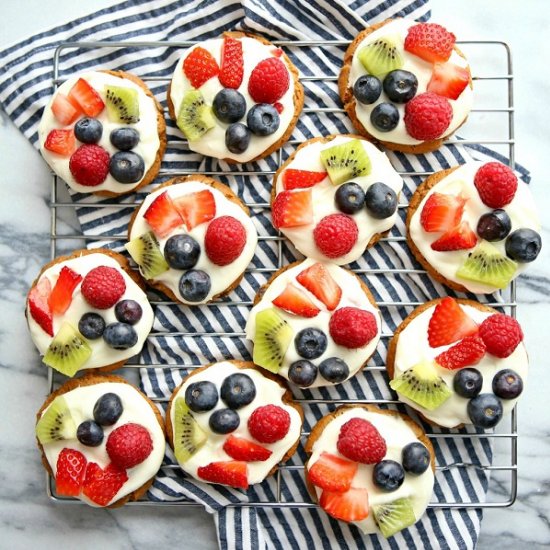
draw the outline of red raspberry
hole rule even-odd
[[[247,239],[246,232],[242,224],[236,219],[230,216],[222,216],[213,220],[208,227],[205,236],[205,250],[208,257],[213,263],[220,266],[224,266],[230,264],[238,258],[244,249]]]
[[[342,214],[331,214],[323,218],[314,229],[313,234],[315,242],[320,251],[326,256],[330,258],[337,258],[346,254],[351,250],[357,241],[358,235],[358,228],[354,220],[349,216]]]
[[[484,204],[492,208],[501,208],[510,203],[513,199],[517,190],[518,182],[517,178],[513,171],[507,166],[499,162],[489,162],[481,167],[476,173],[474,179],[475,186]]]
[[[478,334],[475,334],[464,338],[452,347],[438,355],[435,359],[438,364],[444,368],[453,370],[478,364],[484,356],[486,351],[486,347],[483,341]]]
[[[82,294],[88,303],[93,307],[100,309],[107,309],[115,305],[125,292],[126,284],[123,277],[118,270],[112,267],[104,266],[98,266],[90,271],[84,278],[82,282],[81,289]]]
[[[258,103],[267,103],[272,104],[278,101],[285,93],[289,87],[289,73],[287,68],[283,62],[277,57],[271,57],[259,62],[251,73],[248,86],[248,91],[253,100]]]
[[[518,322],[513,318],[505,314],[497,313],[484,320],[479,327],[479,334],[486,346],[487,352],[499,358],[505,358],[511,355],[519,344],[523,339],[523,332]]]
[[[405,106],[405,111],[404,120],[408,134],[412,137],[418,140],[425,141],[435,140],[441,137],[449,126],[453,115],[452,107],[447,99],[441,96],[431,92],[426,92],[418,95],[408,102]]]
[[[121,426],[112,431],[107,439],[106,450],[110,458],[115,465],[123,469],[129,469],[141,463],[151,454],[153,447],[152,439],[147,429],[139,424],[133,423],[129,423]]]
[[[329,331],[332,338],[336,344],[352,349],[363,347],[369,343],[377,334],[377,325],[375,317],[372,313],[353,307],[344,307],[335,311],[330,320],[329,325]]]
[[[341,427],[337,443],[337,448],[339,452],[347,458],[354,461],[366,464],[375,464],[381,461],[386,454],[387,449],[385,441],[374,425],[368,421],[360,418],[352,418]]]
[[[275,405],[268,405],[259,407],[253,411],[248,421],[248,428],[251,435],[258,441],[262,443],[273,443],[284,438],[288,432],[290,427],[290,416],[287,411]]]
[[[97,186],[104,182],[109,172],[110,154],[100,146],[93,144],[87,144],[79,147],[71,157],[69,163],[69,167],[72,175],[77,183],[84,186]]]

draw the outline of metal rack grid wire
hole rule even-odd
[[[431,502],[429,508],[498,508],[510,506],[515,502],[517,494],[517,406],[509,416],[509,424],[501,431],[493,433],[426,433],[431,439],[448,438],[460,439],[467,438],[508,442],[507,463],[502,465],[459,463],[436,465],[436,472],[454,468],[477,468],[493,473],[508,472],[507,492],[503,500],[476,502]],[[480,48],[498,47],[507,69],[506,74],[488,75],[476,75],[472,76],[473,82],[488,81],[503,82],[507,106],[502,108],[486,107],[472,109],[471,113],[498,113],[506,117],[507,135],[502,139],[467,140],[449,139],[445,142],[463,145],[492,145],[505,146],[509,165],[514,169],[515,159],[513,76],[511,52],[507,43],[499,41],[458,41],[459,45]],[[58,231],[60,216],[64,209],[87,208],[98,208],[96,204],[75,203],[58,199],[59,186],[65,184],[52,172],[50,207],[51,211],[50,248],[51,260],[58,256],[59,241],[83,241],[87,244],[99,240],[124,240],[126,235],[108,236],[93,236],[80,233],[62,233]],[[59,77],[60,56],[64,50],[92,50],[98,48],[131,48],[142,49],[166,47],[175,48],[185,48],[195,45],[194,41],[170,42],[78,42],[62,44],[55,51],[53,62],[53,86],[55,90],[64,80]],[[231,506],[277,508],[307,508],[318,506],[311,502],[284,501],[281,494],[281,478],[285,471],[302,470],[303,466],[281,464],[275,474],[277,489],[274,501],[249,502],[229,505]],[[516,317],[516,284],[514,280],[507,290],[487,305],[507,309],[512,316]],[[396,405],[398,401],[370,399],[361,400],[343,399],[334,400],[316,399],[296,399],[304,406],[321,403],[338,405],[354,403],[365,403],[383,405]],[[272,41],[276,46],[292,48],[328,47],[332,46],[347,47],[348,41]],[[260,236],[258,241],[269,240],[277,242],[278,262],[270,268],[247,268],[247,272],[261,272],[270,275],[282,267],[282,247],[285,240],[282,235],[274,236]],[[186,338],[205,336],[217,337],[245,338],[244,332],[225,333],[221,332],[163,332],[162,336],[180,336]],[[389,270],[381,269],[357,269],[355,273],[373,275],[395,273],[408,275],[427,273],[422,269],[401,268]],[[180,501],[174,502],[141,500],[126,504],[132,506],[203,506],[191,501]],[[52,478],[46,474],[46,492],[51,500],[68,504],[82,503],[78,500],[56,495]],[[124,366],[122,370],[146,367],[166,369],[180,368],[185,365],[173,364],[139,364],[135,357]],[[412,301],[376,301],[380,308],[401,306],[413,308],[423,303]],[[322,81],[336,85],[337,75],[312,75],[300,77],[300,81]],[[346,114],[342,108],[304,108],[303,115],[325,113]],[[63,380],[49,367],[47,380],[49,392],[53,391]],[[172,177],[190,174],[194,171],[183,171],[161,168],[159,175]],[[115,201],[101,202],[101,207],[121,208],[139,204],[139,202],[120,204]],[[274,171],[245,171],[238,172],[238,176],[263,175],[273,175]],[[429,176],[433,172],[417,171],[398,171],[403,176]],[[143,81],[168,83],[170,78],[154,76],[142,76]],[[222,305],[251,307],[252,301],[224,301]],[[401,242],[406,240],[404,235],[383,237],[380,242]],[[250,209],[269,209],[269,203],[245,203]],[[210,176],[228,175],[224,170],[208,170],[199,173]],[[174,304],[158,297],[151,300],[153,306]],[[275,155],[279,167],[283,162],[281,149]],[[163,464],[162,469],[179,469],[175,464]],[[369,365],[368,369],[382,371],[386,367]],[[392,333],[382,333],[381,339],[392,338]],[[166,403],[167,399],[152,398],[153,401]],[[303,431],[302,440],[308,436],[310,432]],[[300,141],[291,139],[290,144],[297,145]],[[401,203],[398,208],[403,209],[408,205]],[[153,331],[148,338],[156,338]],[[198,364],[184,368],[198,368]]]

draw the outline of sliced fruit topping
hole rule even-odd
[[[211,106],[206,104],[200,91],[196,90],[190,90],[185,93],[177,117],[177,125],[189,141],[195,141],[202,137],[207,131],[215,126],[215,120]]]
[[[338,213],[326,216],[319,221],[313,232],[314,241],[318,249],[327,257],[332,259],[341,257],[349,253],[356,244],[359,230],[357,225],[353,218],[347,215]]]
[[[42,277],[29,293],[28,299],[29,311],[31,316],[48,335],[53,337],[53,316],[48,301],[51,290],[51,284],[47,277]]]
[[[81,292],[86,301],[93,307],[100,309],[107,309],[112,307],[120,300],[126,289],[126,284],[124,278],[118,269],[107,266],[97,266],[89,271],[82,281]]]
[[[469,399],[478,395],[482,389],[483,381],[483,377],[479,370],[472,368],[461,368],[456,373],[453,379],[453,390],[460,396]]]
[[[92,351],[88,343],[83,339],[75,328],[69,322],[64,322],[60,329],[51,342],[44,356],[43,361],[45,364],[66,375],[71,377],[84,365],[91,355]]]
[[[463,221],[459,225],[448,231],[431,244],[431,248],[436,251],[450,251],[470,249],[474,247],[477,243],[477,237],[467,221]]]
[[[327,172],[318,172],[288,168],[282,174],[283,189],[290,190],[301,188],[308,188],[313,186],[322,181],[327,176]]]
[[[95,144],[86,144],[77,148],[70,158],[69,165],[70,172],[77,183],[84,186],[96,186],[102,184],[109,174],[110,156],[108,152],[100,146]]]
[[[357,462],[352,462],[332,454],[323,451],[318,459],[308,470],[308,479],[315,485],[327,491],[339,493],[348,491],[351,487],[352,481],[358,468]]]
[[[183,63],[183,72],[194,88],[199,88],[206,82],[219,74],[219,68],[217,63],[213,56],[205,49],[199,46],[193,49],[186,58]]]
[[[517,320],[505,314],[497,313],[489,317],[482,322],[479,328],[479,334],[486,346],[488,353],[500,358],[506,358],[512,354],[523,339],[523,332]]]
[[[167,191],[164,191],[154,199],[152,203],[148,207],[143,216],[153,230],[156,236],[161,238],[165,237],[176,228],[181,226],[184,221]]]
[[[245,247],[247,240],[247,236],[246,231],[240,221],[231,216],[220,216],[212,221],[208,226],[206,231],[204,244],[206,255],[214,265],[223,266],[229,265],[239,258]]]
[[[223,450],[232,458],[235,460],[248,462],[251,461],[265,461],[271,456],[272,451],[247,439],[230,435],[226,440],[223,446]]]
[[[221,55],[221,65],[219,77],[219,81],[224,87],[236,89],[240,86],[243,78],[244,68],[244,64],[242,46],[242,42],[227,35],[224,39]]]
[[[243,461],[221,461],[211,463],[206,466],[202,466],[197,469],[197,475],[202,479],[209,482],[227,485],[237,488],[248,489],[247,464]]]
[[[75,148],[76,143],[75,136],[72,129],[55,129],[50,131],[44,144],[44,148],[50,151],[63,156],[68,156],[72,154]]]
[[[68,94],[68,100],[75,105],[75,102],[88,117],[97,117],[104,109],[105,105],[100,95],[87,81],[80,77]]]
[[[73,123],[82,112],[77,103],[73,104],[65,95],[58,93],[55,97],[54,101],[52,102],[51,109],[56,119],[60,124],[69,125]]]
[[[460,96],[470,81],[470,73],[468,69],[449,62],[447,63],[434,63],[432,76],[427,87],[427,91],[455,100]]]
[[[115,424],[121,416],[124,409],[120,397],[114,393],[110,392],[102,395],[96,402],[93,409],[93,416],[95,421],[102,426],[110,426]]]
[[[420,475],[426,471],[430,467],[431,461],[431,456],[429,451],[425,445],[417,440],[413,442],[409,443],[403,447],[401,457],[404,470],[408,473],[415,475]]]
[[[398,47],[398,37],[390,36],[386,36],[377,39],[364,47],[358,52],[358,57],[364,68],[371,74],[378,77],[391,71],[402,67],[404,62],[403,57]]]
[[[126,472],[113,464],[110,464],[104,469],[94,462],[89,462],[87,468],[82,493],[97,505],[104,506],[108,505],[128,479]]]
[[[422,141],[431,141],[442,137],[449,126],[453,116],[453,111],[448,99],[432,92],[426,92],[416,96],[405,105],[404,123],[408,134],[415,139]]]
[[[502,399],[515,399],[523,392],[523,381],[520,375],[512,369],[503,369],[495,374],[492,381],[492,389],[496,396]]]
[[[283,191],[277,195],[272,207],[272,217],[275,228],[280,228],[295,227],[310,224],[313,220],[313,211],[311,190],[307,189],[306,190],[290,191]]]
[[[446,30],[443,26],[433,23],[420,23],[409,28],[404,44],[404,49],[409,52],[429,62],[434,63],[447,61],[450,58],[456,39],[454,35]]]
[[[365,464],[375,464],[381,461],[386,454],[387,450],[386,442],[374,425],[365,419],[357,418],[352,418],[341,427],[338,437],[337,448],[340,453],[351,460]]]
[[[199,425],[192,416],[183,398],[179,397],[175,399],[174,429],[174,450],[176,459],[179,463],[183,464],[201,448],[206,442],[208,438],[207,434],[201,429]]]
[[[371,162],[360,140],[355,139],[321,150],[321,160],[327,171],[330,179],[333,185],[338,185],[354,178],[365,176],[370,174],[371,170]]]
[[[140,118],[139,101],[138,93],[136,89],[128,87],[108,85],[105,88],[107,111],[109,120],[119,123],[132,124],[139,122]]]
[[[158,241],[153,232],[148,232],[133,239],[124,246],[131,256],[138,265],[140,272],[145,279],[150,279],[168,270],[169,266],[160,250]]]
[[[149,431],[142,425],[135,423],[128,423],[120,426],[110,433],[106,443],[106,451],[113,463],[123,469],[130,469],[145,461],[151,453],[153,449],[153,442]]]
[[[280,100],[289,88],[290,79],[288,69],[282,60],[276,57],[270,57],[259,62],[254,68],[251,73],[248,85],[248,91],[253,100],[258,103],[265,103],[272,104]]]
[[[321,263],[315,263],[298,274],[297,281],[314,295],[318,299],[326,305],[329,311],[334,310],[338,305],[341,299],[342,291],[340,287],[332,277],[327,267]]]
[[[256,387],[251,377],[245,373],[241,372],[237,372],[229,375],[223,381],[220,390],[220,397],[228,407],[235,410],[239,409],[251,403],[256,398]]]
[[[321,506],[327,514],[333,517],[348,522],[364,520],[369,514],[368,493],[367,489],[351,488],[346,493],[332,492],[325,490],[322,493],[319,501]]]
[[[64,397],[61,395],[55,398],[37,422],[35,430],[36,436],[39,442],[44,445],[51,442],[74,439],[76,436],[76,425],[66,401]]]
[[[63,266],[59,274],[59,276],[53,289],[48,298],[48,304],[52,314],[63,314],[68,308],[72,301],[72,296],[75,289],[82,279],[82,276],[67,266]]]
[[[469,366],[476,365],[484,356],[486,351],[486,347],[482,339],[479,335],[475,334],[464,338],[456,344],[447,350],[436,356],[435,361],[442,367],[452,370],[458,369]]]
[[[444,297],[436,306],[429,321],[428,332],[428,339],[430,347],[438,347],[450,344],[476,333],[478,329],[477,324],[466,314],[457,301],[450,297]]]
[[[291,420],[290,415],[285,409],[275,405],[265,405],[257,408],[253,411],[248,420],[248,429],[253,438],[262,443],[274,443],[283,439],[287,434],[290,428],[290,424]]]
[[[59,495],[68,496],[78,496],[82,487],[86,471],[87,461],[84,455],[80,452],[76,450],[68,448],[63,448],[57,458],[55,481],[56,481],[56,490]]]
[[[373,512],[376,524],[384,537],[389,538],[401,530],[415,523],[416,519],[411,499],[409,498],[401,498],[392,502],[373,506]]]
[[[253,353],[253,359],[254,363],[272,372],[277,373],[281,367],[284,357],[293,337],[293,331],[289,324],[284,320],[274,308],[271,308],[260,311],[257,315],[255,320],[256,324]]]
[[[503,408],[501,400],[494,393],[482,393],[468,401],[467,408],[467,412],[473,425],[480,428],[486,429],[495,427],[503,416]]]
[[[375,465],[373,471],[373,483],[379,488],[387,492],[392,492],[398,489],[403,484],[405,477],[405,472],[402,466],[399,462],[389,459],[385,459]]]
[[[316,316],[320,311],[304,292],[290,282],[281,293],[271,302],[276,306],[288,312],[304,317],[311,318]]]
[[[513,171],[507,166],[499,162],[489,162],[479,168],[474,177],[474,184],[478,192],[483,203],[492,208],[501,208],[510,203],[513,199],[517,190],[518,184],[517,178]]]
[[[299,331],[296,336],[294,341],[295,349],[300,356],[306,359],[315,359],[321,356],[326,351],[328,342],[325,334],[323,331],[313,327],[309,327]]]
[[[329,322],[329,331],[332,338],[336,344],[351,349],[355,349],[363,347],[370,343],[376,335],[378,331],[376,320],[372,313],[355,307],[344,307],[335,311]]]

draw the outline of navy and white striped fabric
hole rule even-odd
[[[429,17],[427,0],[142,0],[125,2],[32,37],[1,52],[3,65],[0,69],[0,101],[7,114],[36,147],[39,117],[52,92],[53,56],[56,46],[71,41],[164,41],[170,43],[218,36],[223,30],[238,29],[261,34],[275,40],[350,40],[365,26],[398,14],[423,21]],[[272,172],[278,167],[278,155],[247,166],[233,166],[189,152],[173,123],[168,122],[168,147],[159,183],[173,174],[222,172],[214,177],[229,185],[246,202],[257,206],[250,209],[260,237],[255,257],[240,286],[226,300],[205,306],[190,308],[164,303],[156,304],[154,331],[140,359],[141,371],[142,388],[150,397],[167,398],[186,373],[187,368],[227,358],[250,360],[250,346],[242,334],[250,304],[256,292],[276,268],[294,260],[297,254],[284,242],[280,250],[276,241],[261,238],[274,235],[268,209],[261,205],[269,201],[270,175],[242,175],[243,170]],[[474,548],[479,531],[482,511],[468,508],[431,508],[417,524],[387,541],[375,535],[364,536],[354,527],[332,520],[317,508],[240,507],[239,503],[275,501],[277,490],[276,479],[269,479],[245,492],[191,481],[176,468],[162,468],[148,497],[156,501],[197,500],[214,516],[222,549],[355,548]],[[377,301],[388,304],[420,302],[449,293],[423,273],[395,273],[395,269],[417,268],[403,239],[405,208],[389,239],[376,245],[350,267],[363,271]],[[483,501],[488,483],[488,472],[474,466],[491,464],[492,452],[488,438],[451,438],[448,431],[427,427],[435,445],[438,467],[433,503]],[[148,83],[164,106],[167,81],[182,51],[176,46],[141,47],[128,44],[123,48],[82,46],[60,51],[59,78],[88,69],[121,69],[155,79]],[[129,216],[144,194],[109,200],[72,193],[83,234],[92,237],[91,246],[106,246],[122,251]],[[384,370],[387,339],[383,339],[367,369],[346,383],[336,387],[295,392],[298,399],[385,401],[393,398]],[[400,172],[431,172],[459,164],[468,158],[495,158],[496,154],[477,146],[447,145],[435,153],[415,156],[389,152],[391,162]],[[345,46],[305,47],[294,46],[285,48],[303,76],[337,75]],[[315,136],[352,131],[349,120],[341,113],[307,111],[300,118],[292,139],[298,142]],[[334,79],[306,80],[306,109],[341,107]],[[281,473],[281,498],[287,502],[310,502],[301,469],[288,469]],[[411,306],[382,305],[383,333],[391,333],[411,310]],[[309,403],[304,405],[306,431],[335,405],[324,403]],[[408,200],[422,178],[405,176],[404,201]],[[301,465],[306,457],[301,446],[289,464]],[[295,149],[291,143],[283,148],[283,160]],[[527,181],[528,173],[520,168],[520,176]],[[469,468],[453,466],[462,463],[475,465]],[[166,462],[175,464],[170,450]],[[460,433],[476,432],[465,428]]]

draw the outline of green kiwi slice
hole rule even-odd
[[[189,141],[193,141],[197,140],[215,125],[215,121],[211,106],[206,104],[200,91],[196,90],[192,90],[185,93],[177,118],[177,125]]]
[[[371,74],[375,76],[385,75],[391,71],[401,68],[404,63],[403,57],[397,47],[398,41],[397,37],[386,36],[377,39],[362,48],[358,53],[358,58],[366,70]]]
[[[45,364],[66,375],[72,377],[86,362],[92,354],[92,349],[88,343],[70,323],[64,322],[52,341],[51,342],[44,356],[43,361]]]
[[[349,180],[357,177],[366,176],[371,173],[371,162],[359,139],[354,139],[326,149],[321,150],[321,159],[328,173],[330,179],[333,185],[339,185]]]
[[[67,405],[65,398],[62,395],[55,398],[38,421],[35,430],[36,436],[41,444],[46,444],[52,442],[73,439],[76,437],[76,424]]]
[[[125,245],[125,247],[139,267],[140,272],[145,279],[150,279],[168,270],[169,266],[164,257],[160,249],[158,241],[155,235],[151,232],[146,233],[133,239]]]
[[[178,397],[175,401],[174,429],[175,433],[174,438],[174,445],[175,457],[179,463],[184,463],[200,449],[207,442],[207,435],[193,418],[185,402],[184,398]]]
[[[385,538],[392,536],[401,530],[415,523],[416,519],[413,508],[411,498],[401,498],[392,502],[373,506],[373,511],[375,522]]]
[[[390,387],[399,393],[415,402],[428,410],[433,410],[437,408],[447,400],[452,394],[451,390],[443,379],[437,373],[432,362],[424,362],[418,364],[407,370],[402,374],[390,382]]]
[[[285,354],[292,340],[293,335],[293,331],[289,324],[280,316],[274,308],[271,308],[260,311],[256,316],[256,327],[254,340],[253,359],[254,363],[274,373],[278,373],[282,365]]]
[[[138,123],[140,118],[138,91],[130,87],[113,86],[109,85],[105,89],[107,113],[110,121],[128,124]]]

